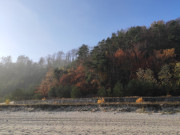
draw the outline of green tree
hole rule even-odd
[[[106,95],[106,91],[104,87],[101,87],[98,91],[98,96],[103,97],[107,96]]]
[[[48,97],[52,97],[50,98],[55,97],[57,96],[56,93],[56,88],[54,86],[53,89],[52,87],[48,93]]]
[[[148,68],[149,69],[144,70],[140,68],[139,68],[137,72],[136,71],[137,77],[138,79],[149,82],[153,83],[157,83],[157,81],[154,77],[153,71],[152,70]]]
[[[173,77],[174,81],[173,86],[172,85],[173,91],[172,95],[176,95],[174,96],[180,95],[180,62],[178,62],[175,64],[174,71],[174,79]]]
[[[165,64],[167,65],[162,66],[161,69],[161,70],[158,74],[158,78],[160,81],[162,85],[166,86],[171,85],[171,81],[172,75],[170,72],[170,68],[169,65]]]
[[[63,85],[59,85],[56,89],[55,92],[57,97],[62,98],[63,96]]]
[[[123,85],[119,82],[117,82],[114,87],[113,90],[113,96],[115,97],[119,97],[124,96],[124,92]]]
[[[81,97],[81,93],[79,89],[77,87],[73,87],[71,93],[71,98],[77,98]]]
[[[179,62],[177,63],[176,63],[174,71],[174,76],[176,80],[176,83],[179,87],[180,83],[180,62]]]
[[[83,61],[87,58],[89,54],[89,50],[88,46],[83,44],[79,49],[77,53],[78,57],[78,60],[82,61],[81,60]]]
[[[171,94],[172,88],[172,74],[170,73],[170,69],[169,65],[165,64],[167,65],[165,65],[161,67],[161,70],[158,74],[158,79],[160,80],[161,88],[165,90],[167,94]]]
[[[166,94],[166,92],[161,90],[158,86],[158,85],[155,84],[147,81],[134,79],[130,81],[129,82],[127,86],[127,93],[125,93],[129,96],[161,96]]]
[[[61,85],[60,86],[56,88],[56,93],[57,97],[63,98],[62,97],[66,98],[70,98],[71,96],[71,94],[72,86],[68,85],[63,85],[65,86]]]

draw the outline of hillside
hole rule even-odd
[[[73,49],[66,54],[62,52],[45,58],[40,59],[39,63],[35,63],[27,59],[14,63],[5,59],[6,61],[0,63],[0,87],[1,97],[6,96],[13,99],[40,98],[43,97],[53,98],[72,97],[85,97],[104,96],[108,97],[131,96],[159,96],[172,95],[176,96],[180,95],[180,18],[166,22],[162,21],[153,22],[150,27],[140,26],[131,27],[127,30],[122,30],[112,34],[112,36],[99,42],[99,43],[90,50],[88,46],[83,44],[78,50]],[[30,96],[27,96],[31,90]]]

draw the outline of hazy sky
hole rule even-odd
[[[90,46],[95,46],[100,41],[112,35],[112,33],[122,29],[126,29],[132,26],[142,25],[149,26],[153,21],[162,20],[166,21],[180,17],[180,0],[0,0],[0,57],[11,55],[15,61],[18,55],[25,55],[36,61],[42,56],[47,56],[48,54],[52,54],[61,50],[62,51],[66,52],[72,49],[77,48],[83,44],[86,44]]]

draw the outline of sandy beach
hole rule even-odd
[[[46,111],[34,112],[18,112],[0,111],[0,135],[23,135],[27,134],[38,135],[57,135],[61,134],[66,135],[90,135],[88,134],[97,135],[101,134],[114,135],[120,134],[129,135],[138,135],[136,134],[145,135],[151,135],[155,134],[156,135],[180,135],[180,113],[175,114],[171,115],[163,115],[159,113],[154,113],[150,114],[144,113],[137,113],[133,112],[127,113],[128,112],[123,113],[109,112],[67,112],[50,112]]]

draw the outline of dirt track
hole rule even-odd
[[[16,135],[24,134],[41,135],[45,134],[49,135],[54,134],[52,135],[58,134],[56,135],[62,134],[73,135],[82,134],[80,135],[90,134],[94,135],[95,134],[99,135],[100,134],[105,134],[109,135],[114,134],[114,135],[119,134],[131,135],[134,134],[147,135],[145,134],[151,135],[155,134],[160,135],[180,135],[180,113],[171,115],[164,115],[157,113],[152,114],[140,113],[127,113],[105,112],[47,112],[12,112],[0,111],[0,134],[18,134]]]

